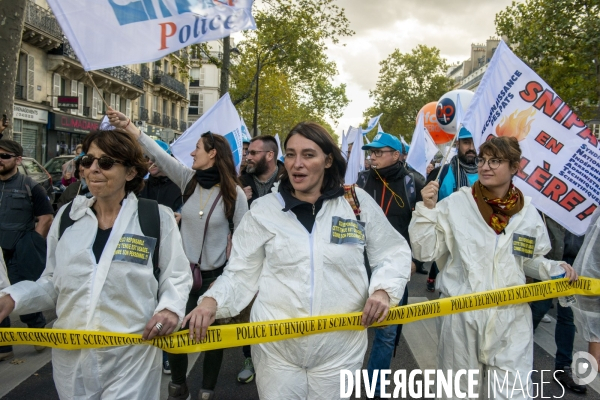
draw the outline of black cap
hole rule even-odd
[[[23,156],[23,147],[17,142],[12,140],[4,139],[0,139],[0,149],[3,149],[18,156]]]

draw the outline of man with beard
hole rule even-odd
[[[380,205],[390,224],[409,242],[408,229],[416,202],[421,201],[420,191],[424,186],[424,179],[420,174],[409,171],[401,159],[404,147],[398,138],[386,133],[379,133],[370,144],[365,145],[361,149],[370,151],[371,165],[371,170],[361,172],[358,179],[357,185],[366,191]],[[371,377],[375,370],[389,369],[397,338],[401,335],[401,325],[390,325],[376,330],[367,368]],[[399,305],[407,304],[408,296],[407,287]],[[375,389],[376,399],[380,393],[379,380]],[[421,269],[423,264],[413,259],[413,272],[416,268],[415,264],[419,264]]]
[[[438,194],[438,202],[455,192],[461,187],[466,186],[471,186],[478,180],[477,166],[475,162],[477,155],[471,134],[465,129],[461,129],[457,141],[457,155],[452,158],[448,164],[434,169],[430,172],[427,178],[427,183],[436,179],[440,168],[443,168],[439,178],[440,186]],[[427,282],[427,290],[431,292],[435,292],[435,280],[439,271],[435,262],[430,267],[429,276]]]
[[[277,157],[279,148],[277,142],[273,136],[263,135],[252,138],[248,148],[245,171],[242,171],[241,180],[243,189],[246,194],[248,201],[249,208],[253,201],[271,192],[273,185],[280,177],[280,169],[277,163]],[[243,369],[239,373],[237,377],[238,382],[245,383],[251,382],[255,376],[255,372],[251,356],[251,347],[248,345],[242,348],[245,360]],[[248,320],[243,319],[235,322],[249,322],[249,311],[252,307],[252,303],[240,314],[244,318],[248,315]]]
[[[26,280],[37,281],[45,267],[46,255],[46,237],[53,220],[53,209],[45,191],[39,184],[29,177],[20,173],[17,168],[22,163],[23,149],[18,142],[0,139],[0,245],[6,265],[9,281],[13,284]],[[30,328],[45,328],[46,322],[42,312],[20,315],[20,320]],[[14,355],[10,346],[0,348],[0,361],[12,359]],[[0,324],[1,328],[10,327],[10,321],[7,316]],[[40,346],[35,346],[36,351],[43,351],[46,347]]]
[[[252,138],[248,150],[246,172],[240,177],[243,187],[248,199],[249,208],[253,201],[262,196],[269,193],[280,174],[279,168],[277,164],[278,145],[274,137],[265,135]]]

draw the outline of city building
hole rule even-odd
[[[187,51],[178,52],[153,63],[113,67],[86,73],[48,6],[45,0],[29,0],[27,4],[15,89],[13,121],[13,138],[22,144],[26,156],[33,157],[43,163],[56,155],[70,154],[89,132],[98,129],[106,108],[106,104],[124,113],[149,134],[170,142],[187,128],[188,88],[189,81],[186,69],[180,61],[187,59]],[[59,96],[77,97],[77,101],[71,105],[67,102],[59,102]]]

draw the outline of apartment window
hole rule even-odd
[[[198,105],[199,103],[199,94],[197,93],[192,93],[194,94],[190,94],[189,115],[199,115]]]
[[[154,95],[153,97],[152,104],[152,110],[153,112],[157,112],[158,110],[158,96]]]
[[[165,115],[167,115],[168,107],[167,109],[167,104],[168,104],[167,100],[163,100],[162,107],[162,113]]]

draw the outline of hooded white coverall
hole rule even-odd
[[[154,276],[151,255],[145,265],[138,262],[112,261],[119,241],[124,234],[143,235],[138,221],[136,196],[130,193],[123,203],[98,264],[92,250],[98,226],[97,218],[90,207],[96,200],[78,196],[74,199],[70,215],[75,222],[58,241],[59,225],[64,207],[59,210],[48,235],[48,252],[46,269],[36,282],[23,281],[1,291],[0,296],[10,294],[16,303],[15,313],[24,314],[56,308],[57,318],[53,327],[57,329],[100,331],[141,334],[154,313],[167,309],[179,315],[179,324],[183,320],[186,302],[192,281],[189,265],[181,244],[181,238],[171,210],[159,205],[161,235],[159,261],[161,269],[158,283]],[[161,377],[161,350],[152,346],[136,345],[130,346],[77,350],[52,349],[53,376],[61,400],[132,399],[146,400],[159,398]]]
[[[600,279],[600,209],[597,209],[592,217],[590,224],[585,236],[584,242],[578,254],[573,266],[578,275],[587,277]],[[577,296],[577,303],[572,307],[574,312],[578,328],[587,342],[600,342],[600,296]]]
[[[443,298],[526,284],[526,275],[542,280],[548,280],[551,266],[560,262],[548,260],[543,257],[551,248],[546,228],[536,209],[530,204],[531,198],[525,197],[525,207],[511,218],[504,232],[498,235],[484,220],[478,208],[470,187],[464,187],[447,198],[437,203],[435,209],[429,209],[421,202],[417,203],[409,228],[414,257],[423,261],[437,261],[440,271],[435,283]],[[487,398],[488,386],[483,374],[489,380],[489,396],[496,399],[511,398],[529,398],[536,395],[531,386],[526,381],[533,366],[533,333],[531,312],[528,303],[523,303],[449,315],[437,319],[438,337],[438,369],[456,371],[460,369],[479,369],[479,398]],[[534,250],[530,257],[513,254],[513,242],[520,234],[534,239]],[[468,379],[464,375],[461,380],[461,389],[466,392]],[[499,389],[507,373],[508,388]],[[495,393],[493,386],[497,382]]]
[[[249,212],[245,214],[233,237],[233,247],[230,259],[223,274],[199,301],[208,296],[217,301],[217,319],[238,315],[259,291],[250,316],[252,322],[346,313],[362,311],[369,296],[379,289],[383,289],[389,296],[391,305],[398,304],[410,275],[411,254],[407,242],[388,222],[380,207],[363,190],[356,188],[361,210],[360,221],[366,223],[366,248],[373,272],[370,283],[367,278],[362,244],[345,243],[339,244],[332,243],[332,229],[334,217],[355,221],[353,210],[343,196],[325,200],[310,234],[291,211],[283,212],[284,202],[279,193],[272,193],[255,200]],[[252,346],[252,356],[256,371],[258,392],[262,400],[299,399],[331,399],[340,397],[340,369],[356,370],[361,368],[367,345],[367,330],[330,332]]]

